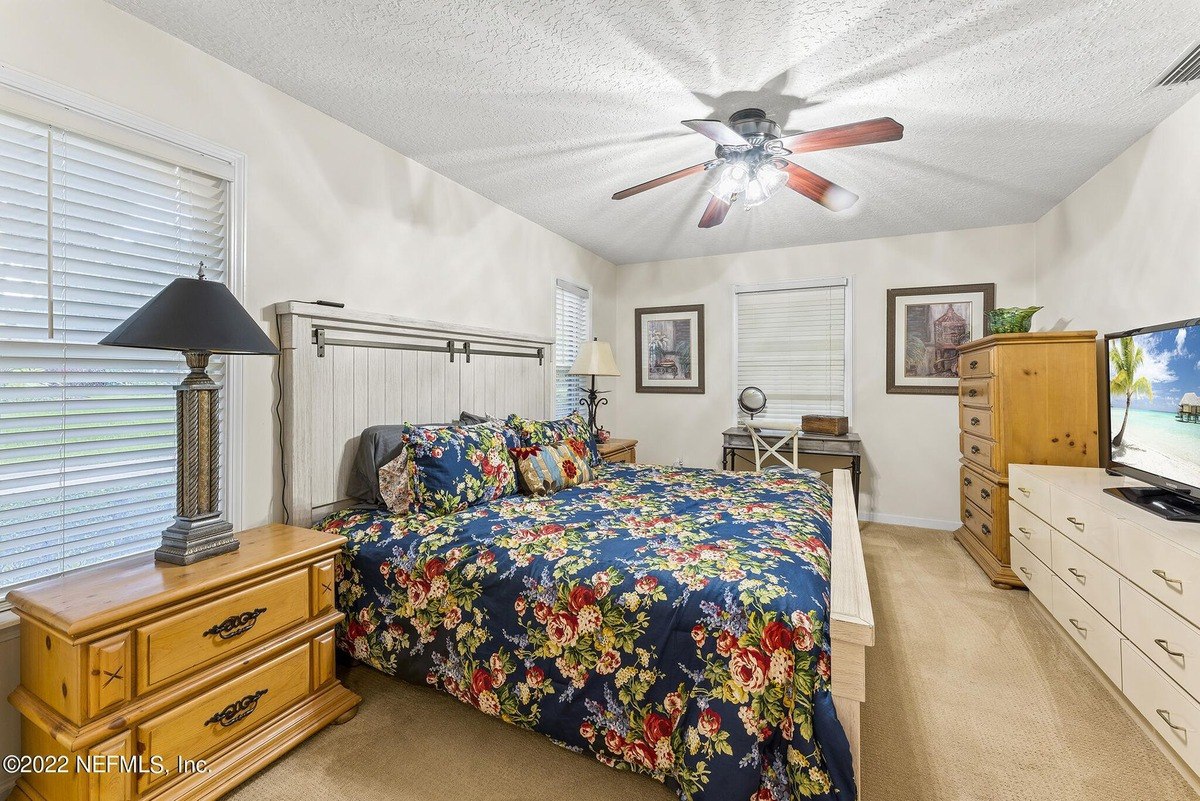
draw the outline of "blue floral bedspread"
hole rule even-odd
[[[391,518],[384,512],[342,511],[322,526],[350,538],[337,567],[338,598],[348,620],[339,633],[339,646],[355,658],[388,674],[433,685],[489,714],[545,734],[569,748],[592,753],[603,763],[644,772],[673,787],[684,800],[719,801],[856,798],[849,746],[830,697],[829,608],[831,493],[814,472],[738,473],[628,465],[605,465],[596,481],[543,498],[508,497],[444,517]]]

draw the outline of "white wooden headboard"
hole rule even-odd
[[[285,503],[290,524],[306,526],[351,503],[345,492],[361,431],[370,425],[441,422],[457,419],[461,411],[502,416],[512,412],[539,420],[548,416],[554,371],[552,340],[529,335],[417,320],[298,302],[276,304],[281,353]]]

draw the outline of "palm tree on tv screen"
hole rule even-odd
[[[1114,371],[1110,383],[1110,391],[1115,396],[1125,395],[1125,407],[1121,427],[1111,443],[1115,447],[1120,447],[1124,437],[1132,399],[1138,396],[1153,400],[1153,387],[1146,377],[1137,375],[1139,369],[1144,363],[1144,350],[1135,344],[1132,337],[1122,337],[1110,353],[1110,361]]]

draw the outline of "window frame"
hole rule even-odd
[[[745,293],[810,289],[840,286],[844,287],[844,343],[843,407],[846,418],[853,420],[854,387],[853,382],[853,285],[852,276],[833,276],[825,278],[804,279],[770,282],[732,284],[730,298],[732,306],[731,351],[732,400],[731,409],[733,425],[738,425],[741,415],[737,400],[740,392],[737,380],[739,359],[738,318],[738,295]],[[771,419],[769,412],[763,418]]]
[[[226,229],[227,233],[226,284],[234,296],[244,306],[245,291],[246,189],[247,158],[243,153],[54,82],[0,64],[0,110],[44,124],[66,130],[226,180]],[[237,531],[243,528],[245,516],[243,484],[245,456],[243,438],[245,413],[244,384],[241,359],[233,358],[225,362],[225,378],[221,391],[221,491],[223,513]],[[180,380],[188,372],[181,356],[179,363]],[[0,612],[11,607],[6,601],[0,601]],[[70,575],[72,569],[54,575]]]
[[[557,410],[556,403],[558,388],[558,380],[557,373],[559,365],[560,344],[557,340],[558,321],[557,310],[557,294],[560,289],[569,292],[573,289],[585,293],[587,308],[587,330],[584,339],[591,339],[594,335],[594,292],[591,286],[580,281],[567,278],[557,277],[553,279],[551,304],[553,309],[554,349],[554,356],[552,364],[554,379],[550,394],[550,408],[551,414],[557,417]],[[583,377],[579,377],[582,386]],[[583,387],[585,395],[587,388]]]

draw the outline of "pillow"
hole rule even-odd
[[[378,470],[378,483],[380,495],[388,511],[395,515],[406,514],[412,510],[414,504],[413,489],[413,463],[410,457],[412,451],[407,447],[401,447],[398,455]]]
[[[590,455],[586,443],[579,438],[569,438],[560,443],[511,448],[509,452],[516,466],[518,482],[523,493],[535,496],[545,495],[590,481],[594,476],[589,460]]]
[[[377,425],[366,428],[360,436],[356,455],[348,481],[347,496],[376,506],[391,508],[382,494],[379,479],[380,470],[399,456],[404,446],[404,425]],[[475,424],[477,417],[464,412],[460,417],[460,423]],[[453,424],[427,423],[419,426],[439,426]],[[471,420],[462,419],[470,416]]]
[[[582,440],[587,445],[590,465],[600,465],[600,459],[593,436],[584,417],[579,412],[574,412],[560,420],[540,421],[529,420],[514,414],[507,418],[506,423],[513,431],[519,441],[520,446],[529,446],[558,443],[570,438]]]
[[[413,464],[413,490],[415,510],[438,515],[446,514],[515,493],[516,485],[514,466],[508,452],[508,445],[503,426],[499,424],[464,425],[457,424],[445,426],[405,426],[404,439],[411,449],[410,458]]]

